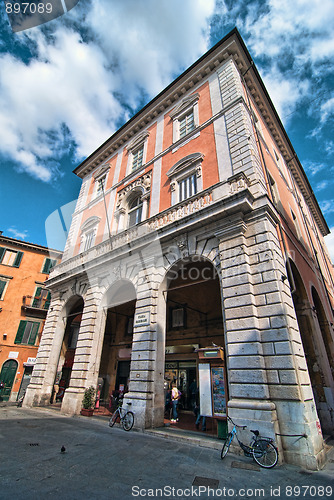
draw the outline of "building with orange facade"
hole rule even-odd
[[[49,276],[50,268],[60,261],[61,253],[56,251],[49,251],[48,248],[4,236],[0,232],[0,388],[0,401],[14,401],[23,395],[30,380],[37,353],[38,347],[50,302],[50,291],[46,288],[45,283]]]
[[[135,412],[135,425],[139,428],[163,426],[166,393],[175,383],[181,392],[180,417],[191,411],[199,395],[201,414],[219,423],[229,414],[240,425],[252,424],[275,439],[284,460],[315,469],[324,461],[323,435],[333,430],[333,268],[323,239],[329,230],[307,178],[253,62],[237,30],[233,30],[140,111],[74,170],[83,181],[61,265],[54,269],[47,284],[53,295],[32,379],[25,398],[25,406],[50,404],[55,380],[63,386],[62,413],[73,414],[79,413],[85,387],[99,386],[101,399],[107,402],[113,391],[125,391],[124,405]]]

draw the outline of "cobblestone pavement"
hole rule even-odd
[[[60,500],[158,498],[301,498],[306,499],[333,498],[334,460],[333,448],[329,454],[327,463],[323,470],[314,472],[306,471],[294,466],[282,465],[270,470],[260,468],[249,458],[229,454],[222,462],[219,450],[134,431],[127,432],[117,427],[109,428],[105,418],[67,417],[56,411],[42,408],[29,410],[12,406],[1,406],[0,411],[0,500],[56,499]],[[61,446],[67,449],[61,454]]]

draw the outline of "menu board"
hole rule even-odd
[[[225,388],[224,371],[223,367],[211,367],[212,392],[213,404],[213,412],[214,416],[221,417],[226,416],[226,399]]]
[[[212,416],[212,399],[211,392],[210,369],[210,363],[200,363],[199,366],[199,378],[200,412],[201,416]]]

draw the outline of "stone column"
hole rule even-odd
[[[66,389],[61,408],[62,413],[69,415],[73,415],[79,413],[82,406],[82,402],[84,390],[92,385],[96,387],[98,377],[105,325],[105,315],[103,310],[98,308],[101,300],[101,294],[97,280],[90,279],[90,284],[85,297],[85,301],[75,354],[70,383],[69,387]]]
[[[153,257],[150,264],[146,258],[147,267],[139,273],[137,285],[137,299],[134,320],[134,326],[131,361],[129,390],[124,399],[124,406],[135,413],[135,427],[140,428],[156,427],[163,425],[164,405],[164,393],[163,389],[164,375],[164,346],[165,338],[162,331],[165,318],[164,313],[160,311],[158,322],[157,307],[158,289],[162,275],[155,266]]]
[[[262,433],[274,437],[287,461],[315,469],[323,459],[322,439],[304,354],[297,322],[285,269],[284,261],[278,240],[274,215],[263,197],[251,214],[244,217],[240,214],[229,217],[216,234],[219,239],[219,247],[222,273],[221,277],[225,325],[227,362],[230,397],[228,405],[231,417],[242,423],[256,425]]]
[[[25,395],[23,406],[28,407],[43,405],[49,405],[51,397],[57,368],[60,353],[63,339],[66,322],[66,314],[63,308],[63,304],[60,298],[60,294],[56,292],[52,292],[52,296],[48,313],[42,335],[31,380]]]

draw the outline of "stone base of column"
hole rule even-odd
[[[70,388],[70,387],[66,389],[63,399],[61,409],[61,413],[66,415],[71,416],[78,414],[80,414],[80,410],[82,409],[82,402],[84,393],[83,389]]]
[[[270,437],[274,439],[278,448],[280,462],[284,461],[288,463],[300,466],[310,470],[318,470],[324,464],[325,458],[325,454],[323,446],[323,440],[318,419],[312,402],[284,401],[278,401],[274,402],[266,401],[240,400],[232,400],[228,402],[229,415],[238,425],[247,425],[247,428],[258,429],[261,435]]]
[[[258,430],[262,436],[270,437],[274,439],[279,452],[279,462],[283,462],[283,452],[280,438],[276,436],[279,432],[279,429],[275,403],[268,401],[245,400],[233,399],[228,402],[228,414],[237,425],[246,425],[249,430]],[[253,433],[249,432],[249,438],[251,439]],[[250,444],[246,442],[245,444]]]
[[[323,466],[325,462],[325,455],[323,439],[319,420],[313,400],[303,402],[293,401],[276,401],[276,409],[278,417],[282,444],[284,452],[284,458],[286,462],[303,467],[310,470],[317,470]]]
[[[30,384],[27,389],[25,395],[22,406],[28,408],[39,406],[46,406],[50,404],[51,395],[51,391],[47,393],[41,386],[37,385]]]
[[[133,412],[135,416],[135,420],[134,427],[138,429],[142,429],[155,427],[159,427],[163,426],[163,409],[155,407],[154,409],[152,406],[152,400],[147,398],[143,395],[141,396],[136,393],[129,392],[124,396],[123,406],[124,408]]]

